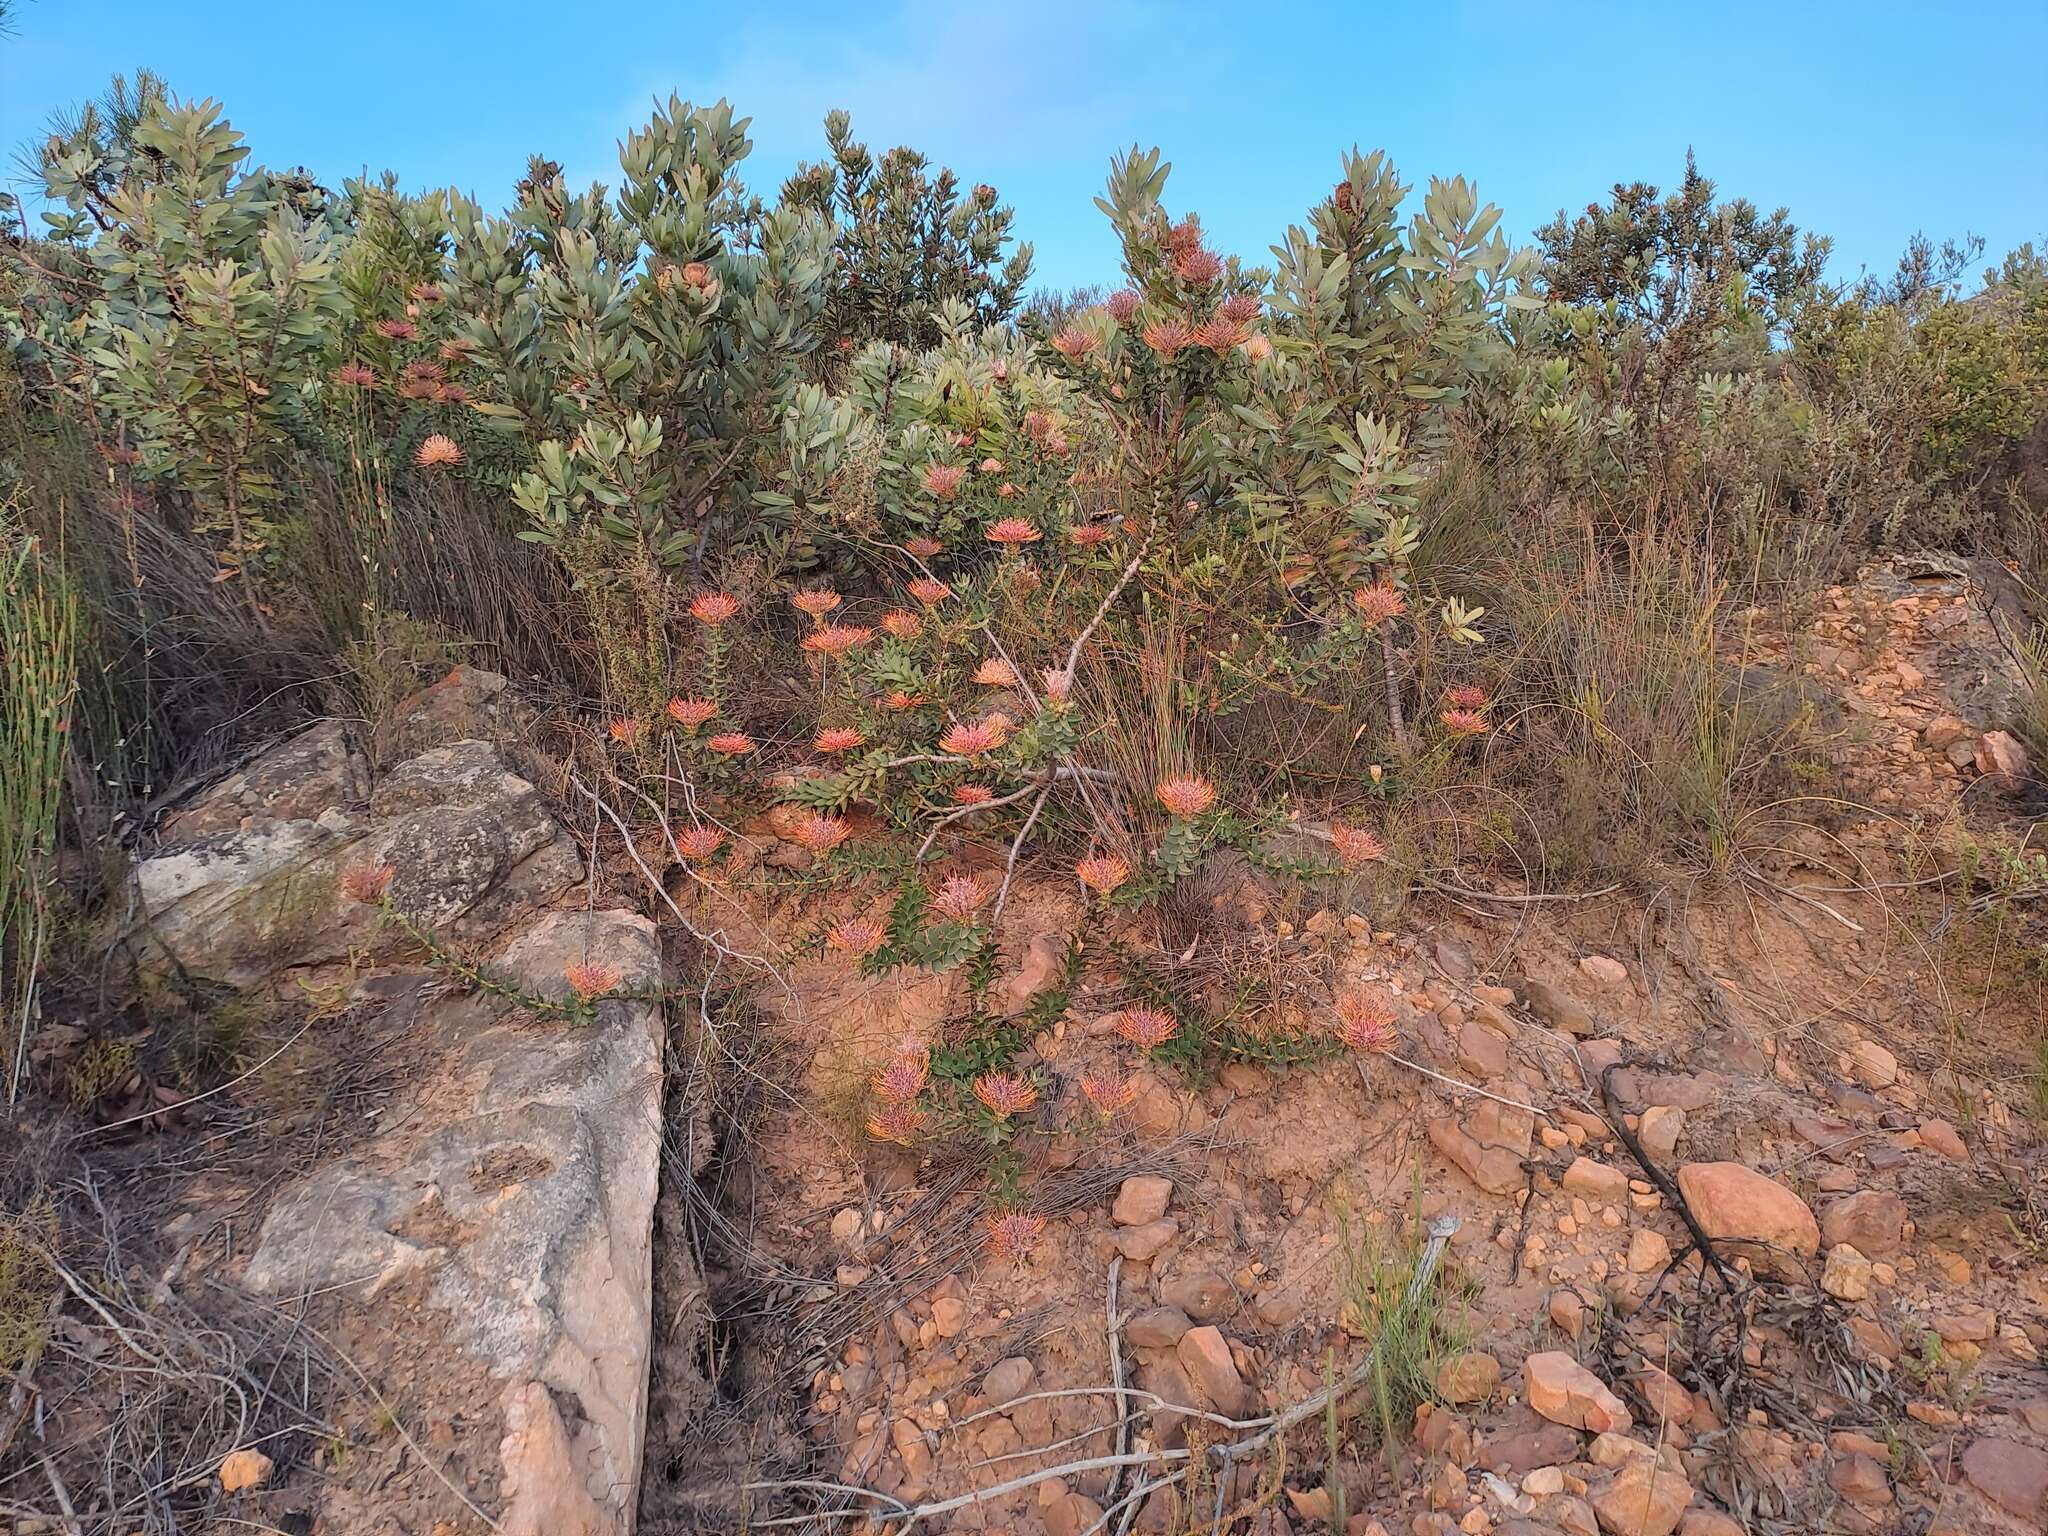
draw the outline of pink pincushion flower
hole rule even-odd
[[[1038,1090],[1024,1074],[998,1071],[985,1073],[973,1080],[973,1092],[997,1120],[1004,1120],[1027,1111],[1038,1102]]]
[[[590,962],[568,964],[563,971],[564,980],[579,999],[588,1002],[614,989],[620,982],[620,973],[615,967]]]
[[[871,955],[881,948],[886,939],[886,930],[883,924],[871,918],[858,917],[842,921],[827,931],[825,941],[830,948],[861,958]]]
[[[1142,302],[1139,294],[1126,288],[1114,294],[1105,302],[1105,308],[1119,326],[1129,324],[1139,311]]]
[[[964,467],[933,463],[927,465],[923,477],[925,489],[939,499],[949,500],[954,498],[967,473]]]
[[[835,850],[852,836],[852,827],[844,818],[818,813],[810,817],[797,827],[793,835],[794,840],[814,853],[822,855]]]
[[[726,842],[726,834],[722,829],[710,826],[693,826],[676,834],[675,845],[677,856],[687,862],[701,862],[714,856]]]
[[[914,1141],[925,1120],[923,1114],[913,1104],[884,1104],[868,1117],[865,1125],[870,1136],[879,1141],[908,1145]]]
[[[975,722],[954,724],[943,733],[939,743],[941,751],[952,755],[974,757],[999,749],[1008,742],[1009,722],[1000,714],[993,714]]]
[[[1355,590],[1351,600],[1368,630],[1404,613],[1407,605],[1404,597],[1391,583],[1384,581]]]
[[[1355,870],[1384,858],[1385,850],[1381,837],[1369,829],[1336,822],[1331,825],[1331,838],[1341,864],[1348,870]]]
[[[1166,1043],[1178,1033],[1178,1020],[1170,1013],[1157,1008],[1142,1005],[1125,1008],[1118,1016],[1117,1031],[1130,1043],[1142,1049],[1150,1050]]]
[[[989,1217],[989,1247],[992,1254],[1005,1261],[1015,1261],[1025,1256],[1046,1226],[1045,1217],[1016,1211]]]
[[[1111,1068],[1083,1074],[1080,1081],[1082,1092],[1099,1113],[1111,1117],[1129,1106],[1137,1099],[1138,1083],[1132,1077]]]
[[[1399,1041],[1393,1013],[1384,1003],[1362,992],[1347,991],[1339,994],[1335,1002],[1337,1036],[1348,1048],[1359,1051],[1380,1053],[1391,1051]]]
[[[1051,346],[1064,357],[1071,361],[1080,361],[1096,349],[1097,341],[1094,336],[1074,326],[1067,326],[1051,339]]]
[[[962,874],[946,877],[931,899],[932,909],[943,917],[958,923],[966,923],[973,920],[986,898],[986,893],[977,877]]]
[[[921,560],[927,560],[941,553],[944,547],[939,541],[925,536],[915,536],[905,541],[903,547],[905,552]]]
[[[1011,688],[1017,686],[1018,676],[1009,662],[999,657],[991,657],[981,661],[971,680],[978,685],[999,688]]]
[[[952,588],[945,583],[934,578],[920,577],[908,583],[905,590],[924,607],[933,607],[952,595]]]
[[[1472,710],[1444,710],[1439,717],[1446,730],[1454,737],[1464,737],[1482,734],[1488,729],[1484,716]]]

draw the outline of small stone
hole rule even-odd
[[[1175,1348],[1176,1357],[1211,1407],[1231,1417],[1241,1416],[1249,1407],[1251,1395],[1237,1368],[1228,1342],[1215,1326],[1190,1328]]]
[[[1954,1126],[1946,1120],[1937,1118],[1921,1122],[1918,1131],[1923,1146],[1952,1161],[1966,1163],[1969,1159],[1969,1150]]]
[[[1505,1074],[1508,1064],[1507,1044],[1500,1036],[1477,1021],[1467,1021],[1459,1033],[1458,1063],[1464,1070],[1483,1081],[1499,1077]]]
[[[1899,1069],[1895,1055],[1881,1044],[1868,1040],[1858,1040],[1850,1050],[1846,1064],[1849,1075],[1864,1088],[1876,1091],[1891,1087],[1897,1080]]]
[[[1447,1358],[1438,1369],[1437,1382],[1438,1393],[1446,1402],[1456,1405],[1483,1403],[1498,1389],[1502,1374],[1500,1363],[1494,1355],[1483,1351],[1467,1351]]]
[[[1520,1485],[1523,1492],[1540,1497],[1562,1493],[1565,1489],[1563,1468],[1553,1465],[1533,1469],[1522,1478]]]
[[[1163,1304],[1180,1309],[1197,1323],[1216,1321],[1236,1305],[1237,1293],[1229,1279],[1212,1270],[1200,1269],[1179,1272],[1162,1280],[1157,1287],[1158,1298]]]
[[[1117,1248],[1128,1261],[1139,1262],[1151,1259],[1166,1248],[1177,1237],[1181,1225],[1173,1219],[1164,1218],[1138,1226],[1127,1226],[1117,1229],[1116,1238]]]
[[[1669,1373],[1654,1365],[1644,1365],[1633,1373],[1633,1378],[1647,1403],[1662,1421],[1682,1427],[1691,1420],[1695,1409],[1695,1403],[1691,1393]]]
[[[1974,763],[1979,773],[1987,777],[2013,781],[2025,779],[2029,768],[2029,757],[2025,748],[2011,733],[2001,730],[1982,733],[1977,739],[1973,756]]]
[[[1636,1133],[1645,1152],[1654,1160],[1662,1162],[1673,1156],[1684,1129],[1685,1111],[1674,1106],[1656,1105],[1644,1110]]]
[[[1637,1453],[1629,1457],[1590,1499],[1601,1529],[1611,1536],[1671,1536],[1694,1493],[1686,1479],[1663,1462],[1647,1447],[1638,1446]]]
[[[1979,1307],[1934,1315],[1932,1320],[1933,1328],[1945,1344],[1983,1344],[1997,1336],[1996,1315],[1991,1309]]]
[[[1678,1536],[1748,1536],[1742,1525],[1729,1515],[1719,1510],[1708,1508],[1695,1507],[1687,1510],[1681,1518],[1678,1528]]]
[[[1599,1378],[1562,1351],[1546,1351],[1528,1356],[1523,1363],[1525,1395],[1531,1408],[1553,1422],[1598,1433],[1627,1428],[1632,1421],[1628,1408]]]
[[[1561,1187],[1568,1193],[1579,1195],[1594,1203],[1615,1203],[1625,1200],[1628,1190],[1627,1177],[1622,1171],[1593,1159],[1582,1156],[1575,1159],[1561,1178]]]
[[[964,1299],[953,1296],[941,1296],[932,1303],[932,1325],[937,1336],[948,1338],[956,1336],[964,1329],[967,1315],[967,1304]]]
[[[1828,1471],[1828,1483],[1833,1490],[1854,1503],[1876,1506],[1888,1505],[1894,1501],[1894,1495],[1885,1467],[1871,1456],[1858,1453],[1837,1456]]]
[[[1626,1261],[1629,1271],[1636,1274],[1648,1274],[1663,1269],[1672,1258],[1668,1240],[1659,1232],[1646,1228],[1639,1228],[1632,1235]]]
[[[1872,1259],[1890,1254],[1900,1248],[1909,1213],[1903,1199],[1888,1191],[1862,1190],[1830,1203],[1821,1214],[1821,1239],[1829,1249],[1845,1243]]]
[[[1176,1306],[1156,1306],[1137,1313],[1125,1323],[1124,1336],[1133,1345],[1143,1348],[1173,1348],[1193,1325],[1186,1313]]]
[[[1112,1207],[1112,1220],[1120,1226],[1142,1226],[1158,1220],[1164,1216],[1170,1202],[1174,1186],[1171,1179],[1152,1175],[1135,1175],[1124,1180]]]
[[[848,1207],[836,1213],[831,1221],[831,1233],[835,1241],[845,1245],[851,1245],[860,1237],[864,1222],[861,1210],[856,1207]]]
[[[1839,1244],[1829,1250],[1820,1283],[1825,1292],[1844,1301],[1860,1301],[1868,1298],[1873,1277],[1873,1263],[1856,1248],[1847,1244]]]
[[[1606,986],[1619,986],[1627,981],[1629,973],[1627,967],[1617,959],[1601,954],[1590,954],[1580,958],[1579,965],[1581,971],[1598,984]]]
[[[218,1473],[223,1492],[229,1494],[263,1486],[270,1476],[274,1463],[270,1457],[254,1449],[242,1448],[233,1451],[223,1458]]]
[[[1584,1320],[1584,1303],[1576,1293],[1567,1288],[1551,1294],[1548,1306],[1548,1314],[1553,1324],[1568,1336],[1576,1340],[1580,1335]]]
[[[1555,1028],[1577,1037],[1591,1036],[1596,1028],[1588,1011],[1565,991],[1547,982],[1530,978],[1522,981],[1518,987],[1529,1009]]]

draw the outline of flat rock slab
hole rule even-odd
[[[651,1324],[652,1218],[659,1174],[663,1031],[656,1003],[622,998],[600,1002],[587,1026],[452,994],[425,1005],[425,1051],[434,1065],[413,1084],[412,1103],[387,1108],[384,1131],[356,1155],[313,1171],[274,1200],[243,1281],[255,1293],[279,1297],[336,1289],[371,1306],[388,1286],[417,1272],[451,1339],[503,1383],[505,1507],[499,1525],[512,1536],[618,1532],[630,1528],[644,1437]],[[545,914],[495,955],[495,968],[543,994],[562,996],[564,966],[596,962],[616,969],[623,989],[658,989],[662,962],[653,924],[635,913],[612,911]]]

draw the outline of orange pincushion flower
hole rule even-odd
[[[712,591],[699,594],[690,604],[689,611],[692,617],[712,628],[718,628],[736,615],[740,606],[736,597],[724,591]]]
[[[1051,346],[1070,361],[1078,361],[1087,356],[1097,347],[1097,341],[1094,336],[1074,326],[1068,326],[1051,338]]]
[[[621,717],[611,721],[608,728],[611,738],[620,745],[631,747],[639,741],[644,729],[643,722],[635,717]]]
[[[1170,1013],[1153,1007],[1140,1005],[1124,1009],[1118,1016],[1117,1030],[1126,1040],[1142,1049],[1154,1049],[1172,1039],[1178,1033],[1179,1021]]]
[[[390,863],[379,865],[362,864],[351,867],[342,874],[338,882],[341,893],[349,900],[364,904],[374,904],[382,899],[396,875],[396,866]]]
[[[1137,314],[1142,302],[1139,294],[1127,288],[1114,294],[1105,302],[1105,307],[1112,318],[1120,325],[1128,324]]]
[[[722,755],[734,757],[749,754],[755,750],[756,744],[745,732],[730,732],[714,736],[707,743],[711,750]]]
[[[791,594],[790,601],[795,608],[817,620],[839,605],[842,600],[839,594],[829,588],[799,590]]]
[[[931,898],[932,909],[944,917],[963,924],[972,921],[987,896],[979,880],[971,875],[953,875],[946,878]]]
[[[1102,523],[1075,524],[1069,531],[1069,540],[1077,547],[1086,548],[1098,546],[1114,538],[1115,530],[1113,525]]]
[[[1138,1091],[1138,1083],[1128,1075],[1111,1069],[1083,1074],[1080,1080],[1081,1091],[1102,1115],[1112,1116],[1134,1103]]]
[[[410,297],[418,303],[431,304],[440,302],[443,296],[443,292],[439,285],[429,281],[423,281],[412,286],[409,291]]]
[[[1386,621],[1399,616],[1406,611],[1406,600],[1390,582],[1382,581],[1353,591],[1352,601],[1366,627],[1371,629]]]
[[[1193,331],[1183,322],[1176,318],[1147,324],[1140,334],[1145,345],[1166,361],[1170,361],[1193,341]]]
[[[905,552],[921,560],[927,560],[941,553],[944,547],[941,542],[926,536],[915,536],[905,541],[903,547]]]
[[[820,731],[813,741],[814,750],[822,753],[833,754],[851,750],[864,744],[866,738],[860,730],[850,727],[829,727]]]
[[[431,433],[422,441],[415,455],[416,466],[423,468],[452,468],[465,462],[463,452],[453,439],[441,433]]]
[[[1452,709],[1441,712],[1439,719],[1451,735],[1461,737],[1482,734],[1488,729],[1484,716],[1473,710]]]
[[[1196,345],[1206,347],[1220,355],[1231,351],[1244,337],[1243,328],[1223,316],[1217,315],[1204,322],[1194,333],[1193,340]]]
[[[989,542],[1015,547],[1042,539],[1042,532],[1026,519],[1015,517],[1006,517],[991,525],[984,535]]]
[[[1021,1073],[1001,1072],[987,1072],[976,1078],[972,1086],[975,1094],[997,1120],[1007,1120],[1011,1115],[1026,1112],[1038,1102],[1038,1091],[1028,1078]]]
[[[975,722],[953,725],[944,732],[939,743],[941,751],[954,755],[974,757],[1000,748],[1007,743],[1009,726],[1007,719],[998,713]]]
[[[1341,864],[1348,870],[1355,870],[1384,858],[1385,850],[1381,837],[1369,829],[1334,821],[1331,827],[1331,838]]]
[[[726,841],[726,834],[722,829],[710,826],[694,826],[677,833],[675,840],[676,853],[682,859],[689,862],[701,862],[716,854]]]
[[[1185,776],[1163,780],[1155,788],[1160,802],[1172,815],[1189,820],[1206,812],[1214,803],[1216,796],[1214,787],[1207,779],[1193,776]]]
[[[366,389],[374,389],[377,381],[375,371],[361,362],[351,362],[336,369],[333,375],[336,382],[345,385]]]
[[[1256,295],[1240,293],[1228,296],[1220,306],[1220,313],[1232,322],[1239,324],[1247,323],[1257,318],[1261,310],[1261,301]]]
[[[1004,688],[1014,687],[1018,681],[1017,674],[1009,662],[999,657],[992,657],[981,661],[971,680],[981,686]]]
[[[905,589],[913,598],[926,607],[935,606],[952,595],[952,588],[942,581],[928,577],[919,577],[908,583]]]
[[[673,697],[668,702],[667,711],[676,722],[687,730],[693,731],[700,728],[714,718],[718,712],[718,705],[714,700],[700,697]]]
[[[1205,285],[1215,281],[1223,271],[1223,261],[1212,252],[1196,246],[1176,254],[1174,264],[1176,272],[1183,280],[1196,285]]]
[[[1382,1002],[1362,992],[1347,991],[1339,993],[1335,1001],[1337,1019],[1336,1034],[1345,1045],[1353,1050],[1373,1052],[1390,1052],[1398,1042],[1393,1013]]]
[[[831,948],[862,959],[879,950],[886,938],[886,930],[883,924],[871,918],[850,918],[835,925],[825,934],[825,943]]]
[[[918,635],[922,628],[923,621],[920,616],[907,610],[892,609],[883,616],[880,623],[886,633],[900,639],[911,639]]]
[[[967,473],[964,467],[931,463],[925,467],[923,482],[926,490],[941,500],[950,500],[955,496]]]
[[[814,853],[826,854],[841,846],[852,834],[852,827],[845,819],[835,816],[818,814],[810,817],[797,828],[793,835],[794,840]]]
[[[1110,894],[1127,881],[1131,873],[1128,863],[1119,856],[1105,854],[1082,858],[1075,864],[1075,873],[1085,886],[1103,895]]]
[[[841,659],[853,648],[871,638],[873,630],[865,626],[829,625],[818,629],[803,639],[802,648],[807,651]]]
[[[397,319],[386,319],[376,322],[374,328],[380,335],[392,340],[412,340],[418,336],[417,328],[409,321]]]
[[[989,1217],[989,1247],[992,1254],[1006,1261],[1022,1259],[1046,1226],[1045,1218],[1019,1211],[1013,1211]]]
[[[956,805],[971,806],[989,804],[994,798],[994,792],[988,786],[976,783],[966,783],[953,787],[950,797]]]
[[[884,1104],[868,1117],[865,1128],[874,1140],[908,1145],[913,1142],[922,1126],[924,1115],[911,1104]]]
[[[993,457],[983,458],[978,468],[983,474],[997,474],[1002,472],[1003,466],[1001,461]]]
[[[1485,689],[1469,684],[1452,687],[1445,693],[1445,703],[1451,708],[1474,711],[1483,711],[1490,703]]]
[[[564,966],[563,978],[573,992],[581,999],[586,1002],[612,990],[619,984],[620,972],[614,967],[591,962],[579,962]]]
[[[1248,358],[1255,363],[1262,362],[1273,355],[1273,344],[1265,334],[1255,332],[1247,338],[1243,344]]]
[[[886,708],[898,712],[908,711],[923,706],[927,701],[924,695],[911,693],[901,689],[892,689],[885,695],[883,702]]]
[[[914,1049],[899,1050],[886,1066],[871,1077],[871,1087],[878,1097],[891,1104],[908,1104],[923,1091],[929,1076],[929,1052],[920,1046]]]
[[[997,491],[999,498],[1006,499],[1012,499],[1020,493],[1014,482],[1004,481],[998,486]]]

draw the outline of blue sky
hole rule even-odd
[[[1038,282],[1050,288],[1115,278],[1114,246],[1092,202],[1114,149],[1159,143],[1174,166],[1168,205],[1199,210],[1219,247],[1255,259],[1331,185],[1343,146],[1387,147],[1409,182],[1463,172],[1506,211],[1506,228],[1523,238],[1561,207],[1580,208],[1618,179],[1675,180],[1688,145],[1719,185],[1837,238],[1836,276],[1889,267],[1910,234],[1983,234],[1993,254],[2048,232],[2048,0],[1947,9],[1923,4],[1513,5],[1039,3],[1004,7],[925,3],[660,5],[589,12],[560,0],[362,0],[298,7],[267,0],[18,0],[14,36],[0,39],[0,165],[11,180],[15,148],[39,133],[50,109],[95,93],[113,72],[148,64],[185,96],[216,96],[265,162],[307,165],[326,178],[391,167],[409,187],[455,183],[497,207],[533,150],[554,156],[579,180],[615,178],[615,141],[671,89],[702,102],[725,96],[754,120],[753,184],[769,192],[798,159],[821,154],[823,112],[844,105],[871,148],[906,142],[1003,191],[1039,252]]]

